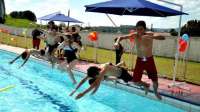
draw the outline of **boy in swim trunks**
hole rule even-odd
[[[21,57],[24,61],[23,63],[19,68],[23,67],[26,62],[27,62],[31,55],[36,56],[44,56],[45,54],[45,50],[41,49],[41,50],[30,49],[28,50],[29,49],[26,50],[21,54],[18,56],[13,60],[9,62],[9,64],[13,64],[15,61]]]
[[[164,36],[158,35],[155,34],[150,32],[146,32],[146,23],[143,21],[139,21],[136,25],[136,32],[131,34],[119,37],[118,38],[117,42],[115,43],[116,47],[120,41],[124,39],[129,39],[133,37],[135,37],[135,40],[137,52],[137,59],[134,71],[133,80],[133,82],[137,85],[145,87],[146,87],[149,85],[145,82],[141,81],[142,75],[144,70],[146,70],[147,73],[149,78],[152,80],[153,84],[154,91],[155,95],[158,99],[161,99],[161,97],[157,90],[158,88],[158,79],[157,72],[153,57],[152,52],[153,43],[153,39],[162,40],[166,39],[165,38]]]
[[[72,91],[70,95],[71,96],[76,92],[79,87],[81,87],[82,84],[88,80],[90,85],[90,87],[83,92],[78,94],[76,97],[76,99],[78,99],[82,97],[89,92],[93,90],[92,94],[94,94],[98,89],[102,80],[114,80],[121,79],[125,82],[132,81],[132,77],[128,72],[127,70],[121,67],[119,67],[125,63],[123,62],[119,63],[117,65],[113,65],[110,63],[101,64],[100,67],[94,66],[89,67],[87,70],[87,76],[80,81],[80,82],[75,89],[75,90]]]

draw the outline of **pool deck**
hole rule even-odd
[[[175,87],[171,88],[167,86],[170,84],[172,84],[173,81],[168,79],[163,78],[159,78],[159,92],[163,95],[171,98],[180,100],[188,103],[191,104],[195,105],[200,108],[200,86],[192,84],[186,83],[183,85],[179,87]],[[80,61],[75,67],[75,69],[80,71],[82,72],[86,72],[87,68],[90,66],[96,65],[98,64],[91,63],[84,61]],[[0,49],[16,53],[18,54],[23,52],[25,50],[22,48],[14,47],[2,44],[0,44]],[[146,75],[143,75],[143,76],[142,80],[151,84],[152,86],[151,82]],[[151,90],[152,92],[152,88],[151,86]]]

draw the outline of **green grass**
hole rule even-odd
[[[34,27],[37,25],[35,23],[29,20],[25,19],[16,19],[9,16],[6,16],[6,20],[5,25],[17,27],[21,27],[25,28],[30,27]],[[31,26],[30,23],[33,23]]]
[[[187,81],[188,82],[189,82],[200,85],[200,63],[194,62],[188,62],[187,65],[186,74],[184,79],[183,76],[181,73],[180,69],[183,70],[182,68],[183,68],[179,62],[178,66],[179,66],[177,77],[178,75],[178,79]],[[20,37],[2,33],[0,33],[0,41],[1,43],[19,47],[26,48],[32,48],[32,40],[31,38],[27,38],[27,42],[26,44],[26,40],[24,37]],[[161,57],[154,57],[157,68],[157,70],[160,76],[164,76],[171,79],[172,78],[173,70],[174,59],[167,58]],[[110,62],[115,63],[115,55],[114,51],[103,49],[96,49],[97,53],[97,62],[100,63]],[[83,51],[81,51],[80,56],[81,59],[91,61],[95,61],[95,57],[94,56],[95,52],[95,48],[87,46],[85,46],[85,50]],[[129,53],[124,53],[122,60],[124,60],[129,69],[133,68],[135,64],[135,62],[136,56]],[[45,45],[42,41],[41,44],[41,48],[44,48]],[[14,41],[11,41],[11,38],[14,38]]]

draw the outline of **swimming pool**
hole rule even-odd
[[[56,69],[52,69],[48,64],[42,63],[37,60],[31,59],[22,69],[17,69],[22,62],[23,61],[19,60],[11,66],[7,63],[14,58],[15,58],[16,54],[0,50],[0,88],[4,87],[8,85],[15,85],[15,87],[4,92],[0,92],[0,112],[186,112],[182,110],[166,104],[130,93],[129,92],[114,88],[105,85],[101,85],[98,92],[93,96],[87,96],[79,100],[76,100],[72,97],[68,96],[74,87],[66,73],[63,73]],[[88,86],[86,83],[80,90]],[[81,74],[83,73],[75,72],[75,74]],[[81,80],[77,76],[76,79]]]

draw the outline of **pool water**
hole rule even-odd
[[[0,50],[0,89],[9,85],[15,85],[15,87],[3,92],[0,92],[0,112],[185,112],[182,110],[174,107],[160,102],[152,100],[118,89],[110,87],[102,84],[96,94],[92,96],[88,95],[80,100],[75,100],[74,97],[70,97],[69,94],[75,86],[71,82],[67,74],[68,73],[63,73],[56,69],[52,69],[48,64],[39,62],[38,60],[31,59],[26,63],[24,67],[20,69],[18,68],[21,64],[22,60],[20,59],[15,63],[11,65],[8,64],[9,61],[16,57],[16,54]],[[84,84],[80,91],[88,87],[88,84]],[[78,72],[73,72],[76,74],[83,74]],[[77,80],[80,81],[80,77],[76,77]]]

